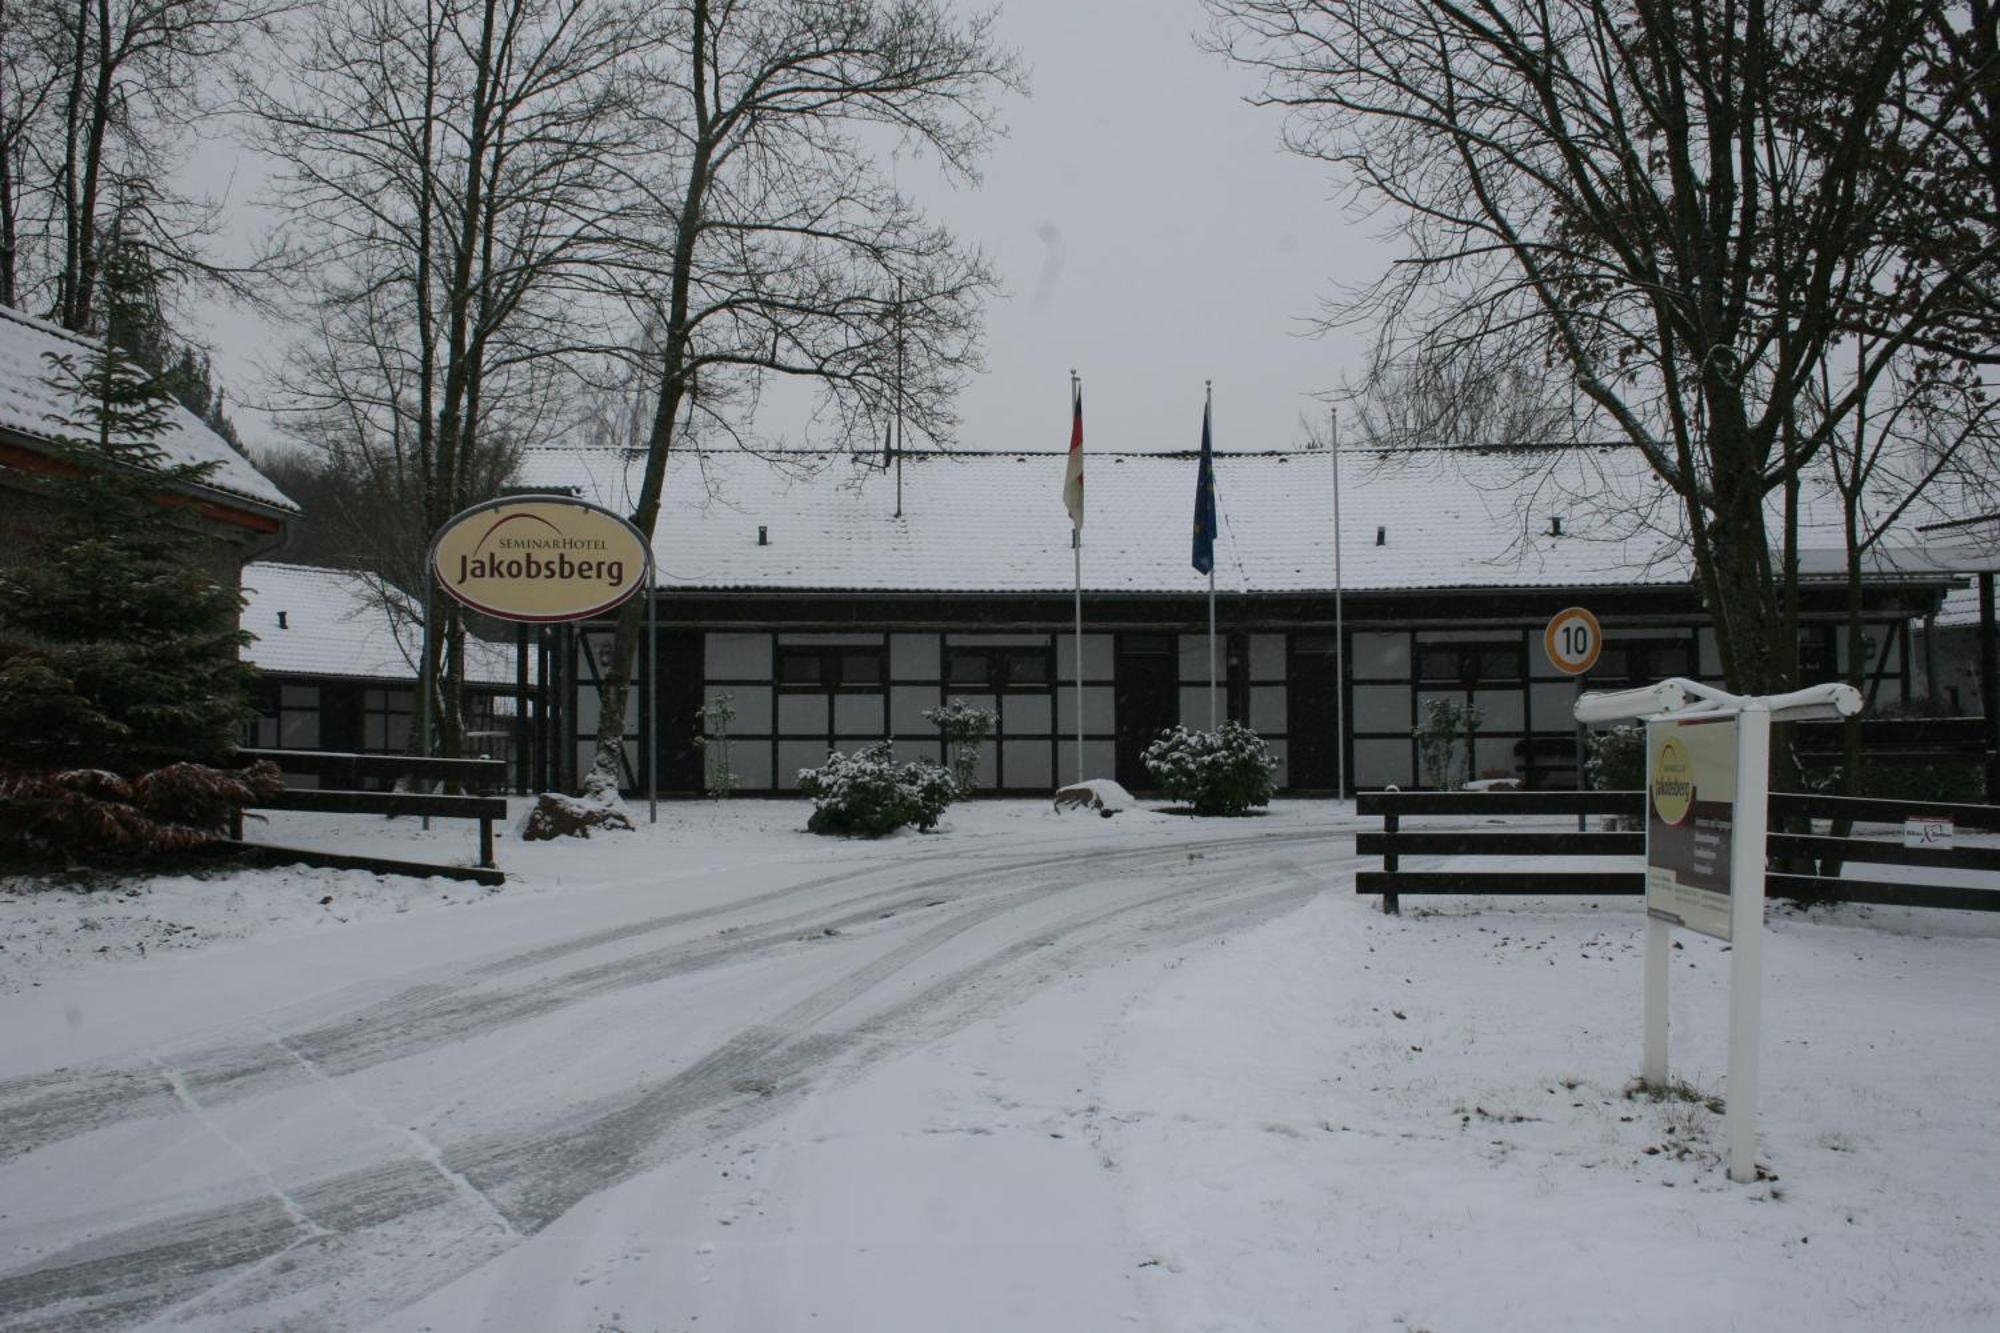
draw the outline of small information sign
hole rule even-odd
[[[1905,848],[1930,848],[1947,849],[1953,846],[1955,829],[1954,821],[1948,818],[1934,818],[1920,817],[1907,819],[1904,826],[1903,839]]]
[[[1739,724],[1734,716],[1652,721],[1647,728],[1648,779],[1646,908],[1651,917],[1726,941],[1731,938],[1731,872]]]

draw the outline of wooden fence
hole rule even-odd
[[[508,765],[501,760],[425,758],[410,756],[291,750],[239,749],[236,756],[243,763],[270,759],[290,776],[304,773],[322,782],[349,783],[345,788],[289,786],[254,807],[264,809],[413,816],[478,820],[480,860],[476,869],[244,842],[239,822],[234,849],[247,858],[268,863],[297,863],[367,870],[378,873],[457,878],[489,885],[504,884],[504,875],[495,867],[493,821],[506,819],[509,810],[504,796],[353,789],[352,784],[370,778],[393,782],[407,779],[424,783],[450,782],[476,793],[505,785]]]
[[[1638,830],[1645,813],[1645,793],[1632,791],[1439,793],[1363,792],[1357,799],[1357,813],[1383,819],[1382,831],[1357,833],[1357,853],[1383,857],[1383,869],[1357,874],[1356,892],[1381,895],[1383,912],[1399,913],[1401,894],[1482,894],[1527,896],[1637,896],[1645,892],[1643,831],[1579,831],[1509,827],[1403,828],[1404,817],[1481,817],[1515,824],[1527,816],[1618,816]],[[1840,867],[1847,862],[2000,872],[1999,847],[1907,848],[1901,842],[1793,831],[1812,827],[1812,819],[1900,823],[1909,818],[1951,819],[1959,830],[2000,831],[2000,807],[1772,793],[1767,850],[1777,868],[1767,873],[1767,893],[1832,901],[2000,911],[2000,873],[1988,888],[1841,878]],[[1630,870],[1564,870],[1543,864],[1505,869],[1402,870],[1401,858],[1416,855],[1557,858],[1632,856],[1636,862]]]

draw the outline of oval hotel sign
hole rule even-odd
[[[563,622],[590,618],[621,605],[647,582],[651,553],[640,531],[615,513],[585,502],[557,496],[526,496],[492,501],[462,511],[443,527],[432,544],[431,567],[438,584],[458,601],[479,612],[515,622]]]

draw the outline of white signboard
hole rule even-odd
[[[577,621],[605,614],[630,598],[648,583],[652,557],[643,535],[625,519],[596,505],[560,496],[538,495],[492,500],[460,512],[441,529],[432,544],[431,563],[437,587],[471,609],[505,620],[532,623]]]
[[[1735,815],[1738,726],[1735,716],[1711,716],[1682,721],[1662,720],[1649,723],[1647,730],[1648,779],[1646,908],[1648,916],[1726,941],[1731,938],[1731,867]]]
[[[1903,833],[1903,840],[1905,848],[1935,848],[1944,849],[1953,847],[1955,828],[1953,820],[1946,818],[1911,818],[1906,820]]]

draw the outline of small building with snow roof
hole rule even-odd
[[[84,357],[96,350],[100,343],[0,305],[0,555],[31,548],[49,529],[45,502],[26,480],[67,466],[55,455],[61,420],[79,418],[79,404],[49,381],[51,356]],[[230,445],[192,413],[177,404],[170,411],[167,431],[152,442],[170,464],[212,464],[206,482],[184,488],[191,548],[202,565],[218,580],[233,586],[244,563],[277,548],[285,527],[299,508]]]
[[[1601,619],[1606,648],[1584,687],[1606,689],[1677,675],[1719,678],[1720,667],[1674,499],[1629,448],[1341,454],[1339,569],[1335,560],[1334,454],[1322,451],[1215,454],[1218,711],[1255,727],[1279,756],[1278,785],[1295,793],[1333,790],[1343,761],[1350,787],[1421,784],[1414,734],[1427,698],[1451,694],[1481,709],[1474,771],[1545,787],[1575,783],[1573,701],[1579,685],[1546,660],[1541,631],[1556,611],[1582,604]],[[980,782],[1001,792],[1044,792],[1078,775],[1071,524],[1060,500],[1065,456],[1058,451],[912,453],[893,464],[848,455],[685,450],[671,455],[654,547],[658,568],[657,695],[634,688],[625,725],[628,787],[645,788],[645,733],[659,738],[663,792],[702,790],[702,754],[690,745],[704,701],[729,697],[731,770],[743,791],[787,791],[829,752],[888,738],[902,757],[944,757],[924,710],[960,698],[998,713],[998,735],[984,746]],[[1168,725],[1209,726],[1208,580],[1190,566],[1194,455],[1090,451],[1081,564],[1083,774],[1149,788],[1139,754]],[[1950,575],[1880,566],[1865,582],[1871,699],[1899,703],[1913,678],[1908,623],[1935,609]],[[629,514],[644,458],[621,450],[532,449],[518,477],[523,489],[562,491]],[[610,650],[608,623],[542,634],[566,669],[564,732],[553,748],[587,766],[599,722],[594,684]],[[1810,566],[1802,581],[1802,652],[1809,680],[1841,670],[1844,585],[1837,559]],[[1838,550],[1838,531],[1807,516],[1805,545]]]
[[[252,698],[260,714],[247,730],[244,743],[261,748],[406,753],[413,730],[423,633],[421,607],[407,595],[360,572],[264,561],[244,567],[242,626],[254,636],[242,656],[259,672]],[[467,636],[465,658],[468,752],[506,759],[515,754],[517,701],[521,685],[515,648]]]

